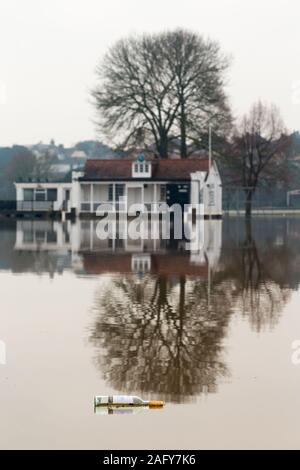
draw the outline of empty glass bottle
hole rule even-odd
[[[125,395],[114,395],[112,396],[95,396],[94,403],[95,407],[101,406],[108,407],[126,407],[130,406],[135,407],[160,407],[164,406],[164,402],[157,400],[152,400],[146,401],[137,396]]]

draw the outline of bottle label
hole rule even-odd
[[[117,396],[119,395],[116,395],[112,397],[114,405],[115,404],[126,404],[133,403],[133,397],[131,396],[123,395]]]

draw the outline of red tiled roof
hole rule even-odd
[[[191,264],[189,255],[184,253],[182,254],[173,253],[172,255],[167,255],[161,254],[159,255],[151,254],[151,265],[150,274],[170,275],[185,275],[201,277],[206,279],[208,275],[208,265],[207,263],[199,265]],[[132,258],[131,254],[126,253],[121,255],[106,254],[84,253],[83,258],[84,268],[87,273],[92,275],[106,273],[131,273],[132,269],[131,262]]]
[[[196,171],[208,172],[209,159],[193,158],[189,158],[187,159],[175,159],[151,160],[152,168],[152,175],[151,179],[158,180],[190,180],[190,174]],[[132,179],[132,159],[115,159],[109,160],[89,159],[86,161],[83,180],[125,180]]]

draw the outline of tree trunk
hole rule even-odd
[[[186,135],[186,127],[185,110],[184,103],[182,103],[181,106],[180,120],[181,140],[181,146],[180,150],[181,154],[181,158],[187,158],[187,154]]]
[[[250,218],[252,215],[252,200],[253,192],[252,190],[248,190],[246,195],[245,210],[245,216],[246,218]]]
[[[161,135],[160,138],[159,144],[157,149],[159,154],[162,159],[164,159],[168,158],[168,137],[165,135]]]
[[[249,217],[245,219],[245,245],[247,246],[251,246],[252,244],[252,239],[253,241],[252,234],[252,226],[251,217]]]

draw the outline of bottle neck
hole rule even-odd
[[[160,408],[164,406],[164,402],[160,400],[151,400],[148,402],[148,406],[151,408]]]

